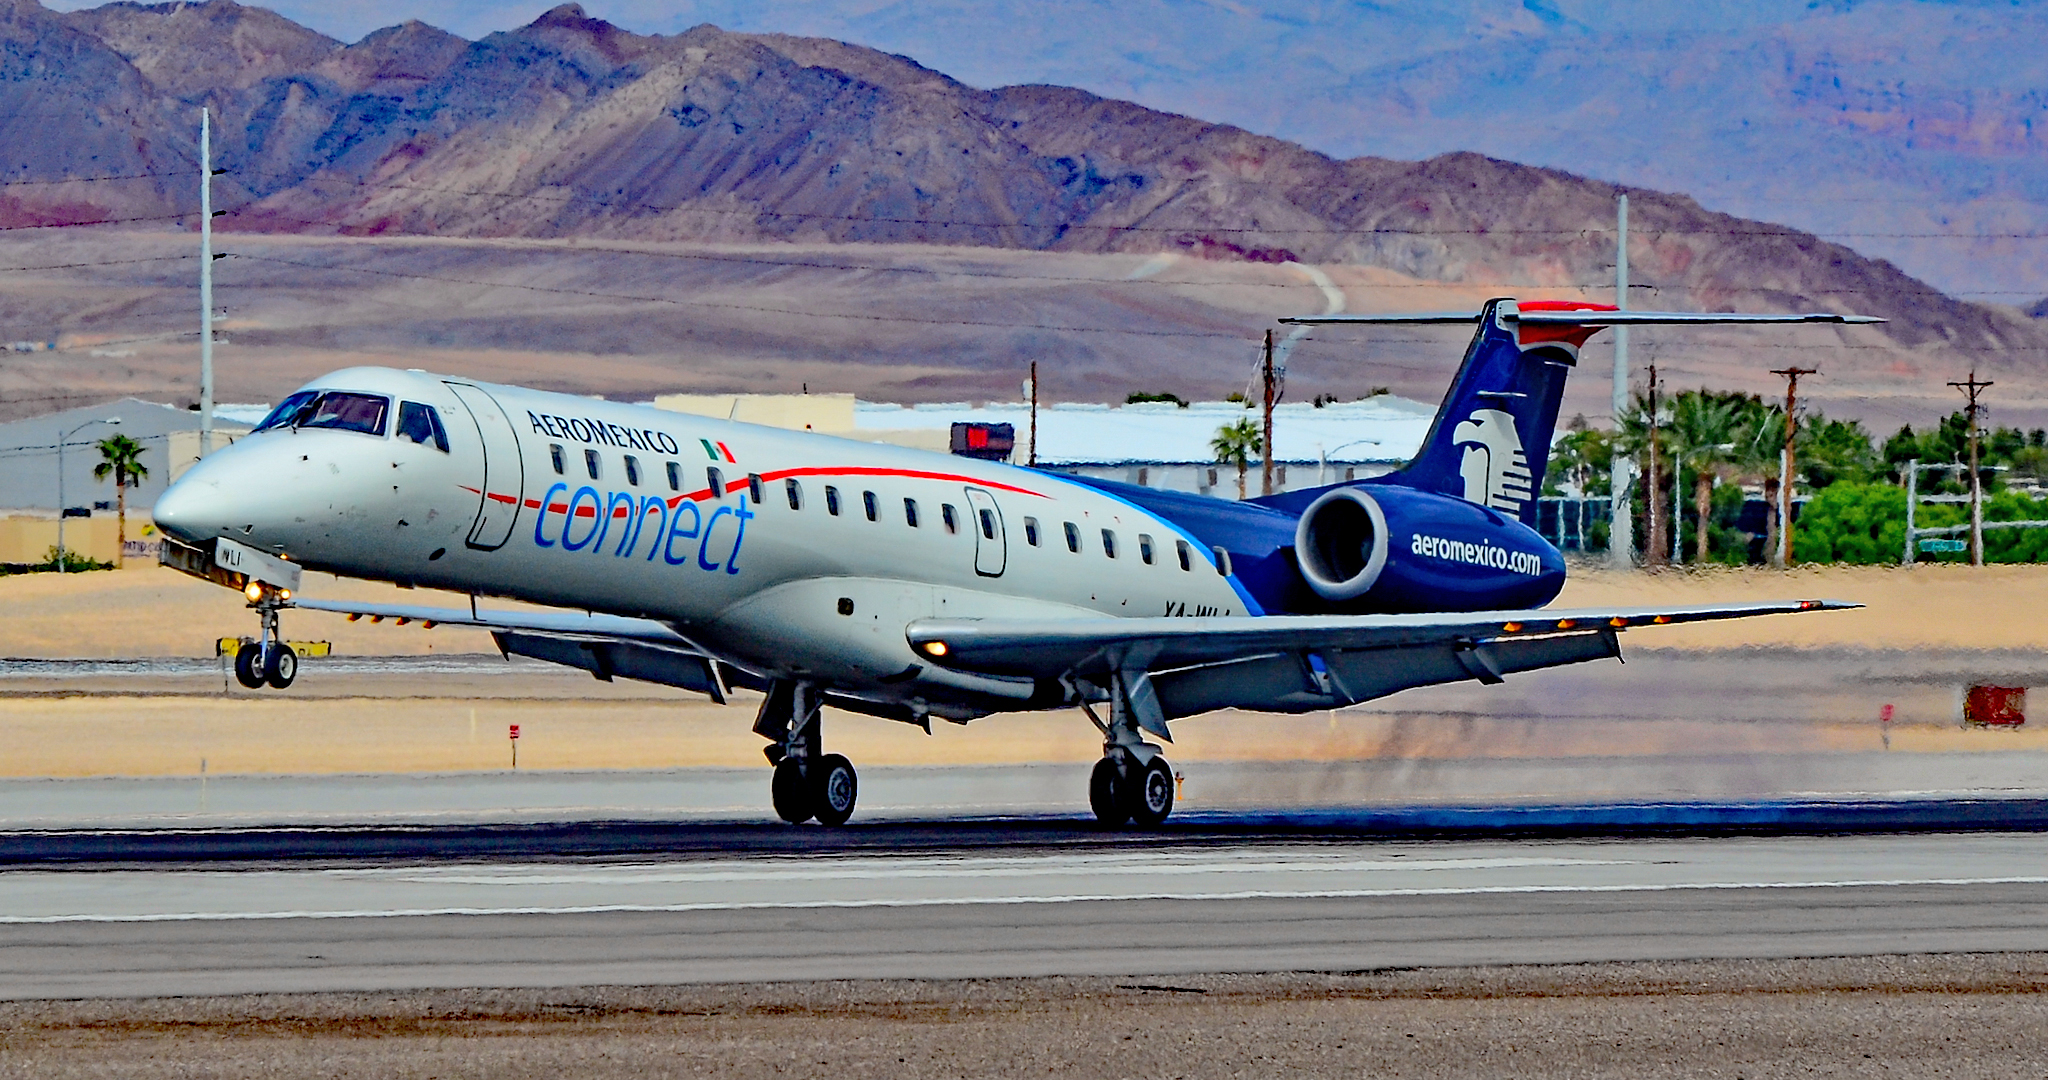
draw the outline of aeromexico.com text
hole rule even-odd
[[[1497,569],[1538,577],[1544,572],[1542,559],[1539,555],[1494,545],[1490,541],[1475,543],[1454,540],[1416,533],[1412,535],[1411,550],[1413,554]]]
[[[608,422],[527,412],[534,431],[558,438],[566,438],[584,442],[677,455],[680,451],[677,441],[667,433],[648,429],[635,429]]]

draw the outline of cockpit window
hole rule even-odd
[[[425,404],[407,401],[400,404],[397,436],[424,445],[430,444],[445,454],[449,449],[445,431],[434,408]]]
[[[256,426],[255,431],[261,431],[289,424],[300,409],[320,396],[318,391],[302,391],[290,395],[277,406]]]
[[[297,393],[280,405],[258,430],[289,425],[295,428],[324,428],[354,431],[379,436],[384,436],[390,400],[382,396],[338,391]]]

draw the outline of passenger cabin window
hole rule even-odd
[[[1142,564],[1153,565],[1155,561],[1153,538],[1147,534],[1139,534],[1138,539],[1139,552]]]
[[[873,491],[863,491],[863,498],[864,509],[867,520],[873,522],[878,520],[878,499]]]
[[[263,427],[324,428],[352,431],[382,437],[386,432],[386,422],[390,401],[383,396],[337,391],[296,393],[265,419]]]
[[[706,483],[712,498],[722,497],[725,493],[725,489],[721,470],[709,466],[706,470]]]
[[[1216,567],[1220,576],[1228,577],[1232,574],[1230,554],[1226,549],[1219,545],[1211,548],[1216,558]]]
[[[1035,517],[1025,517],[1023,521],[1026,540],[1029,545],[1035,547],[1040,546],[1040,538],[1039,523]]]
[[[785,480],[785,490],[789,508],[794,511],[801,511],[803,500],[801,485],[795,478]]]
[[[564,448],[559,444],[549,444],[550,459],[554,473],[561,476],[565,473],[565,455]]]
[[[757,507],[763,503],[763,478],[759,475],[750,473],[747,478],[747,483],[750,500]]]
[[[1106,528],[1101,530],[1101,535],[1104,553],[1109,558],[1113,559],[1117,557],[1117,542],[1115,532]]]
[[[1176,541],[1176,547],[1179,565],[1184,572],[1191,570],[1191,552],[1188,544],[1184,541]]]
[[[586,449],[584,453],[588,476],[592,480],[599,480],[601,476],[601,457],[594,449]]]
[[[982,509],[977,513],[984,538],[992,540],[995,538],[997,530],[995,512],[990,509]]]
[[[1063,527],[1067,546],[1070,552],[1076,553],[1080,552],[1080,532],[1077,526],[1071,522],[1066,522]]]
[[[906,524],[913,529],[920,526],[918,504],[913,498],[904,498],[904,509]]]
[[[681,472],[679,463],[671,461],[666,463],[666,475],[670,491],[681,491]]]
[[[631,455],[625,455],[623,459],[625,473],[628,484],[635,487],[640,486],[640,473],[639,464],[636,457]]]
[[[832,516],[840,516],[841,510],[839,493],[836,487],[828,485],[824,488],[827,513]]]
[[[958,525],[956,509],[952,504],[942,504],[942,523],[947,534],[958,534]]]
[[[447,437],[436,410],[428,405],[409,401],[400,403],[397,436],[425,446],[430,443],[443,453],[449,452]]]

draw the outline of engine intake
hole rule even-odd
[[[1389,548],[1387,520],[1379,504],[1368,492],[1355,488],[1337,488],[1326,493],[1304,510],[1297,525],[1295,544],[1297,563],[1304,579],[1318,595],[1331,602],[1354,600],[1371,590],[1387,566]]]

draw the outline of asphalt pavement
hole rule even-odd
[[[698,857],[684,860],[418,863],[402,865],[9,871],[0,877],[0,996],[8,999],[447,987],[571,986],[851,978],[933,978],[1369,969],[1406,966],[2048,949],[2048,833],[1653,840],[1398,843],[1323,840],[1153,847],[1139,838],[1112,849]]]

